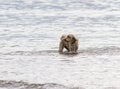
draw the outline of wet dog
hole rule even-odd
[[[61,36],[60,41],[59,48],[59,52],[61,52],[62,53],[64,48],[68,51],[70,51],[69,46],[69,42],[67,40],[67,34],[66,36],[65,34]]]
[[[62,35],[60,39],[59,50],[60,53],[62,53],[64,48],[70,53],[77,53],[78,47],[78,40],[73,34],[70,34],[66,35]]]

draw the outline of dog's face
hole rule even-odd
[[[61,40],[65,42],[70,42],[70,41],[67,35],[63,34],[61,37]]]
[[[77,40],[76,39],[73,34],[68,34],[70,35],[67,35],[66,41],[73,43]]]

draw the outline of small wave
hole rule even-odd
[[[120,47],[112,46],[108,47],[104,47],[98,48],[88,48],[84,50],[81,50],[80,53],[82,54],[95,55],[105,55],[103,54],[110,55],[120,55]]]
[[[41,51],[16,51],[5,53],[3,54],[6,55],[24,55],[28,56],[33,55],[42,55],[49,54],[47,55],[52,54],[58,53],[58,51],[56,50],[43,50]]]
[[[4,80],[0,80],[0,89],[85,89],[87,88],[79,87],[68,87],[60,84],[52,83],[38,84],[40,83],[35,84],[37,83],[31,83],[20,81],[16,82],[18,81],[12,81]],[[119,87],[103,87],[105,88],[101,88],[104,89],[120,89]]]
[[[0,88],[11,89],[85,89],[81,87],[81,88],[76,87],[72,88],[64,86],[64,85],[53,83],[40,84],[30,83],[25,82],[21,81],[18,82],[14,81],[0,80]]]
[[[84,55],[120,55],[120,47],[110,46],[112,47],[108,47],[96,48],[90,48],[78,50],[78,53],[77,54]],[[59,54],[58,50],[43,50],[41,51],[17,51],[5,53],[2,55],[22,55],[27,56],[38,55],[36,56],[45,55],[49,55],[47,56],[53,55],[51,56],[55,55],[59,55]],[[70,55],[72,53],[65,52],[60,55]],[[76,52],[75,54],[72,54],[73,55],[76,55]],[[2,54],[1,52],[0,54]]]

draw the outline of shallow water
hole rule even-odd
[[[120,89],[120,67],[119,63],[120,55],[120,35],[119,37],[120,31],[120,0],[83,0],[85,1],[79,0],[45,0],[47,1],[39,0],[0,0],[0,89]],[[60,55],[58,52],[58,48],[61,34],[67,34],[72,32],[79,40],[79,47],[78,54],[73,54],[73,55],[65,53]]]

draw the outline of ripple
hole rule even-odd
[[[72,88],[64,86],[64,85],[53,83],[40,84],[30,83],[25,82],[21,81],[18,82],[14,81],[0,80],[0,87],[2,88],[3,87],[7,89],[16,89],[14,88],[19,89],[85,89],[83,88],[75,88],[77,87]]]
[[[62,55],[120,55],[120,47],[110,46],[112,47],[108,47],[96,48],[90,48],[78,50],[78,53],[69,53],[66,51],[61,54]],[[59,54],[58,50],[43,50],[39,51],[14,51],[6,53],[0,53],[0,54],[5,55],[24,55],[28,56],[32,55],[30,56],[35,55],[39,55],[37,56],[44,55],[48,55],[48,56],[52,55],[52,57],[54,53],[54,55],[58,54],[57,55]]]

